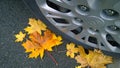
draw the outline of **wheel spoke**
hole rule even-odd
[[[119,0],[103,0],[104,2],[103,1],[104,5],[103,4],[104,8],[110,8],[111,9],[115,4],[119,2]]]
[[[119,36],[120,33],[116,34],[118,35],[114,34],[116,35],[111,35],[114,39],[116,42],[120,44],[120,34]]]
[[[59,27],[59,28],[63,30],[68,32],[69,31],[73,30],[79,27],[79,26],[72,24],[70,24],[67,26],[61,27],[63,26]]]
[[[120,49],[116,47],[111,45],[108,41],[106,37],[107,34],[103,34],[105,35],[101,35],[100,40],[101,38],[101,42],[108,51],[117,52],[119,52],[120,54]]]
[[[85,37],[89,36],[89,34],[87,30],[83,29],[82,32],[77,35],[76,36],[77,39],[82,40],[84,37],[84,41],[86,39],[87,41],[87,38]]]
[[[87,0],[87,2],[90,8],[95,9],[100,9],[102,6],[105,0]]]
[[[93,9],[99,9],[102,8],[100,9],[106,8],[110,8],[114,6],[119,0],[87,0],[89,7]],[[118,7],[117,6],[117,8],[118,8]]]
[[[46,17],[51,18],[63,18],[60,16],[51,14],[47,14]]]
[[[74,18],[75,17],[72,13],[72,12],[67,13],[63,13],[56,10],[46,5],[47,6],[45,6],[41,8],[45,11],[42,12],[47,12],[51,14],[46,14],[47,18],[48,17],[52,16],[51,17],[57,16],[58,18],[58,16],[62,18]]]
[[[90,41],[87,40],[89,39],[89,35],[88,35],[85,37],[85,41],[86,43]]]
[[[98,35],[97,37],[98,43],[97,45],[99,46],[96,46],[100,49],[106,50],[110,51],[110,47],[109,49],[106,45],[107,40],[106,42],[105,38],[106,34],[102,35]]]
[[[118,2],[117,3],[113,5],[113,9],[120,13],[120,6],[119,8],[120,4],[120,1]]]
[[[63,13],[55,10],[53,9],[52,8],[53,11],[45,9],[46,12],[47,10],[48,14],[46,14],[46,17],[50,18],[48,17],[53,18],[62,18],[67,19],[71,19],[75,17],[72,13],[72,12],[67,13]]]

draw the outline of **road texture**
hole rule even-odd
[[[69,41],[65,39],[63,40],[64,44],[61,44],[63,45],[57,47],[56,49],[55,47],[53,52],[50,52],[55,58],[59,64],[59,65],[56,66],[55,64],[45,52],[45,54],[44,58],[41,60],[40,58],[34,59],[30,59],[28,58],[28,54],[26,54],[24,49],[21,45],[21,43],[16,43],[14,42],[15,38],[14,35],[26,27],[28,23],[28,19],[31,18],[36,18],[26,6],[23,2],[22,0],[0,0],[0,68],[74,68],[75,64],[76,66],[76,61],[65,56],[65,52],[59,53],[57,52],[60,51],[64,51],[65,49],[65,44],[69,42]],[[109,65],[108,68],[120,68],[120,64],[119,66],[120,60],[119,55],[115,55],[111,53],[105,53],[108,54],[112,56],[113,56],[114,62],[114,64]]]

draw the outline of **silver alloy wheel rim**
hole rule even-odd
[[[101,0],[66,0],[36,0],[36,2],[40,10],[49,22],[51,23],[57,28],[61,31],[73,38],[90,46],[104,50],[112,52],[120,53],[120,19],[119,15],[120,11],[120,6],[119,8],[120,2],[119,0],[105,0],[107,1]]]

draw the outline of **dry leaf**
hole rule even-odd
[[[24,38],[26,35],[27,34],[24,34],[21,30],[18,35],[17,33],[15,36],[16,38],[15,42],[22,42]]]
[[[47,27],[42,21],[31,18],[29,20],[29,25],[31,25],[27,27],[24,29],[27,33],[28,31],[28,34],[30,34],[36,31],[41,34],[42,29],[43,30],[46,30],[46,26]]]
[[[76,62],[81,64],[81,67],[85,67],[89,65],[86,58],[84,57],[80,57],[82,56],[78,55],[74,58],[78,61]]]
[[[95,50],[93,51],[89,50],[89,54],[86,54],[84,50],[83,51],[83,47],[79,47],[79,49],[80,55],[78,55],[74,58],[78,61],[76,62],[81,64],[81,67],[86,68],[84,67],[90,66],[92,68],[106,68],[106,66],[104,65],[111,63],[112,63],[112,57],[104,55],[100,50]],[[80,50],[81,50],[81,51],[80,52]]]
[[[29,54],[29,58],[37,58],[40,54],[40,58],[42,59],[44,55],[44,51],[47,50],[48,51],[52,51],[52,47],[60,45],[62,43],[61,40],[62,40],[61,36],[58,36],[58,37],[53,33],[49,30],[47,30],[45,31],[43,36],[38,33],[37,31],[33,33],[31,33],[29,37],[31,39],[29,40],[28,40],[24,43],[22,44],[23,46],[26,50],[26,52],[32,52]]]
[[[76,48],[74,43],[71,43],[66,45],[67,50],[66,55],[72,57],[70,58],[74,58],[76,52],[77,53],[78,52],[78,48]]]
[[[77,66],[74,68],[83,68],[81,66]]]
[[[81,57],[85,57],[87,54],[85,52],[84,48],[82,46],[78,46],[78,52],[79,52]]]
[[[86,58],[88,62],[91,67],[92,68],[106,68],[106,66],[104,65],[111,63],[112,63],[112,57],[104,55],[100,50],[96,50],[92,51],[89,51],[89,53],[86,57]],[[91,61],[91,59],[92,59],[92,60]]]

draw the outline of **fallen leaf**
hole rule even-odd
[[[79,52],[81,57],[85,57],[87,54],[86,55],[85,50],[82,46],[78,46],[78,52]]]
[[[71,57],[69,58],[74,58],[76,52],[77,53],[78,52],[78,48],[76,48],[74,43],[71,43],[66,45],[67,50],[66,55],[69,56]]]
[[[37,31],[37,32],[41,34],[42,32],[40,31],[45,30],[46,30],[47,27],[42,21],[31,18],[29,20],[29,25],[31,25],[27,27],[24,29],[27,33],[28,31],[28,34],[30,34]]]
[[[24,34],[21,30],[18,35],[17,33],[15,36],[16,38],[15,42],[22,42],[24,38],[26,35],[27,34]]]
[[[89,52],[87,55],[83,49],[83,47],[79,47],[79,50],[82,50],[78,52],[80,52],[80,55],[77,55],[75,58],[78,64],[79,62],[81,65],[81,67],[86,68],[84,67],[90,66],[92,68],[106,68],[106,66],[104,65],[111,63],[112,63],[112,57],[105,55],[99,50],[96,50],[96,49],[93,51],[89,50]]]
[[[74,68],[83,68],[81,66],[77,66]]]
[[[89,63],[88,63],[86,58],[82,57],[79,55],[78,55],[74,58],[78,61],[76,62],[81,64],[81,67],[85,67],[89,65]]]
[[[111,63],[112,63],[112,57],[105,55],[99,50],[94,49],[96,50],[92,51],[89,51],[89,53],[86,57],[86,58],[88,62],[91,67],[92,68],[106,68],[106,66],[104,65]]]
[[[40,35],[37,31],[33,33],[31,33],[29,37],[31,39],[29,40],[28,40],[24,43],[22,44],[26,51],[27,52],[32,52],[29,54],[29,58],[36,58],[40,55],[41,60],[42,59],[44,55],[44,51],[47,50],[48,51],[52,51],[53,50],[52,47],[60,45],[62,43],[61,39],[62,40],[61,36],[57,36],[49,30],[46,30],[43,35]]]

